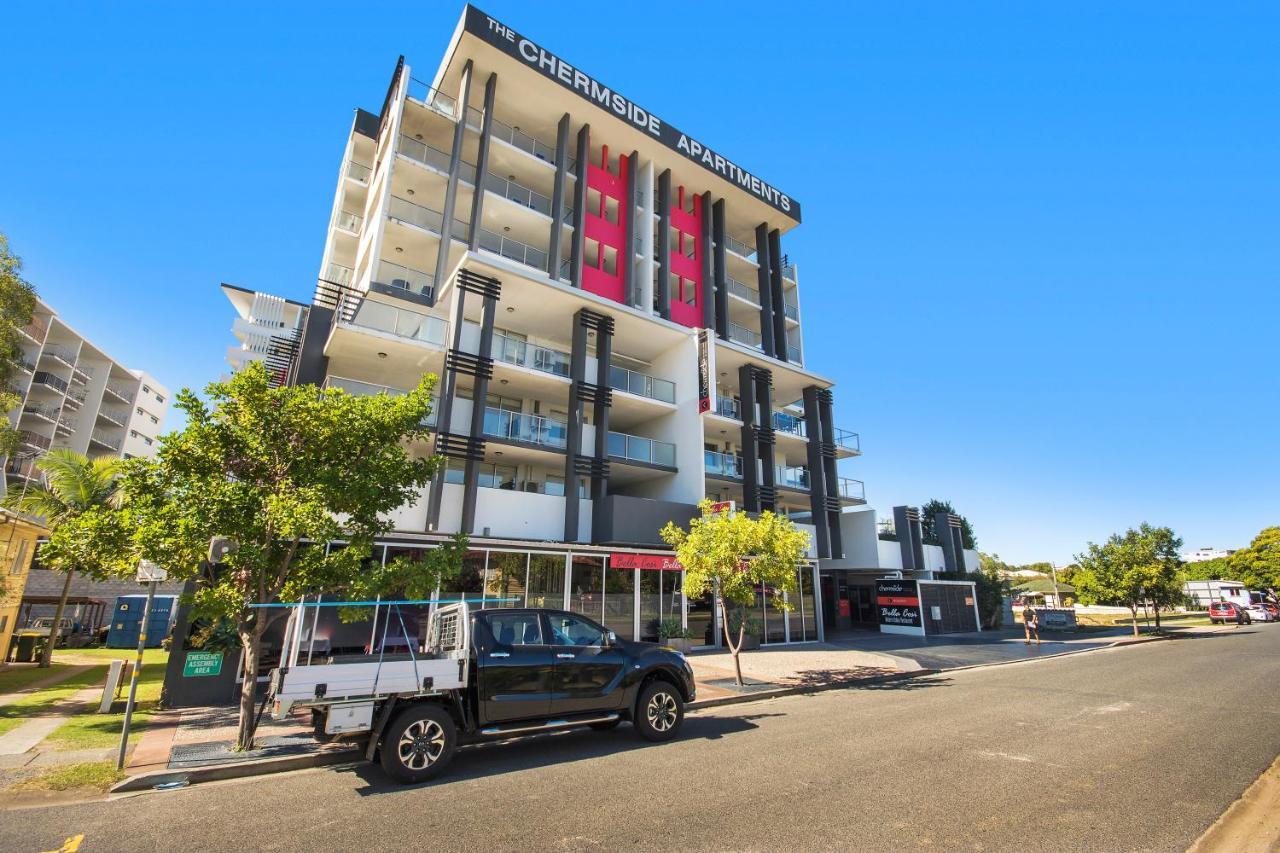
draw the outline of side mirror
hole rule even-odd
[[[618,637],[614,631],[607,631],[604,638],[606,646],[613,646],[618,644]]]

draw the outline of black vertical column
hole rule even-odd
[[[609,473],[608,452],[608,428],[611,394],[607,381],[614,321],[610,317],[580,308],[573,316],[572,347],[570,358],[570,382],[569,416],[565,468],[565,517],[564,538],[566,542],[579,542],[580,499],[577,488],[579,476],[590,476],[593,503],[592,536],[599,529]],[[582,447],[585,407],[587,403],[592,403],[595,434],[591,455],[583,454]],[[590,382],[586,371],[588,339],[591,332],[595,332],[597,370]]]
[[[569,279],[573,287],[581,288],[585,246],[585,222],[587,191],[587,171],[590,155],[590,124],[584,124],[578,133],[575,172],[573,227],[574,228],[571,245]]]
[[[557,138],[555,156],[555,172],[550,213],[552,220],[550,231],[547,271],[548,276],[553,280],[560,280],[560,258],[563,229],[565,186],[567,179],[568,142],[569,130],[569,113],[564,113],[557,126]]]
[[[669,168],[659,175],[657,199],[658,227],[656,250],[658,256],[656,260],[657,280],[655,284],[655,297],[659,316],[665,319],[670,319],[670,220],[671,198],[671,174]]]
[[[712,231],[714,243],[715,313],[715,333],[722,339],[728,339],[728,316],[726,250],[725,243],[725,203],[722,198],[715,202],[712,211]]]
[[[935,513],[934,524],[934,531],[943,550],[945,572],[962,575],[966,570],[964,559],[961,521],[959,517],[946,512]]]
[[[570,372],[570,391],[564,478],[565,498],[565,515],[564,538],[566,542],[578,542],[580,512],[578,488],[578,473],[582,442],[584,417],[583,404],[578,388],[585,379],[587,352],[587,327],[581,321],[582,309],[574,315],[571,337]]]
[[[820,473],[825,482],[825,496],[831,540],[831,556],[838,559],[843,557],[842,536],[840,526],[841,505],[837,467],[837,458],[833,417],[833,401],[832,392],[828,389],[821,389],[817,394],[818,411],[822,432],[821,451],[822,463],[822,472],[810,471],[811,484]]]
[[[622,256],[618,260],[623,273],[624,301],[628,306],[635,306],[638,300],[635,279],[636,214],[637,174],[639,167],[639,158],[638,151],[633,151],[628,159],[626,195],[626,204],[619,205],[620,224],[625,229]]]
[[[496,73],[490,73],[485,85],[484,106],[476,166],[476,172],[470,220],[471,224],[468,245],[471,250],[477,250],[483,210],[483,201],[486,194],[483,188],[488,171],[489,150],[496,84]]]
[[[768,233],[769,255],[769,278],[770,284],[769,293],[772,304],[773,322],[775,341],[775,353],[778,360],[788,361],[788,340],[787,336],[781,264],[780,232],[776,229]]]
[[[826,485],[822,457],[822,431],[818,398],[819,386],[809,386],[803,389],[803,400],[807,438],[807,465],[810,472],[810,505],[812,520],[816,530],[817,551],[819,558],[830,558],[831,552],[827,512]]]
[[[441,232],[434,275],[437,293],[446,275],[452,239],[452,229],[465,135],[467,113],[472,72],[472,62],[468,59],[462,71],[458,100],[459,115],[456,120],[450,157],[449,175],[443,203]],[[475,193],[481,193],[481,176],[477,174]],[[474,235],[479,226],[478,222],[472,221],[469,231]]]
[[[759,424],[756,429],[759,446],[758,452],[762,461],[761,470],[760,500],[762,509],[776,510],[777,500],[776,494],[775,443],[771,390],[772,380],[771,373],[767,370],[758,367],[753,370],[756,386],[755,394],[760,411]]]
[[[763,351],[767,355],[776,357],[777,355],[773,316],[773,304],[770,294],[771,281],[769,260],[770,256],[767,224],[762,223],[756,227],[756,258],[758,266],[757,279],[757,286],[760,303],[761,326],[760,330]]]
[[[922,570],[924,566],[922,528],[918,510],[909,506],[898,506],[893,508],[894,527],[899,543],[903,570],[912,572]]]
[[[592,323],[595,331],[597,371],[593,388],[589,389],[593,395],[594,445],[591,492],[593,503],[592,541],[600,539],[603,525],[609,473],[608,460],[608,437],[611,403],[611,389],[609,383],[613,328],[612,318],[592,313],[589,318],[584,318]]]
[[[754,367],[748,363],[739,367],[739,381],[740,395],[739,412],[742,422],[740,444],[741,448],[744,501],[744,510],[748,512],[759,512],[761,508],[759,485],[760,475],[758,469],[759,458],[758,453]]]
[[[701,280],[701,292],[700,297],[702,305],[703,327],[714,331],[716,322],[716,310],[715,291],[712,273],[712,243],[713,237],[711,199],[711,192],[705,192],[701,198]]]
[[[476,274],[464,268],[456,274],[457,301],[454,316],[452,346],[446,353],[440,402],[434,446],[435,453],[450,459],[461,459],[467,461],[464,476],[464,501],[460,531],[469,533],[474,522],[479,462],[484,459],[483,416],[484,402],[492,372],[491,351],[496,305],[501,293],[501,283],[496,279]],[[452,433],[452,415],[460,373],[473,376],[473,412],[468,434]],[[480,354],[463,351],[461,344],[465,315],[466,296],[470,293],[483,299],[480,345]],[[432,479],[428,497],[427,530],[438,529],[446,472],[441,468]]]

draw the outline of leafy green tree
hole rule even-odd
[[[747,628],[747,621],[739,612],[732,631],[727,603],[732,603],[741,610],[754,605],[758,591],[776,608],[785,611],[792,605],[783,595],[792,596],[797,592],[797,571],[804,560],[809,543],[809,533],[799,529],[786,517],[767,511],[754,518],[745,512],[713,511],[710,500],[700,502],[701,517],[692,519],[688,531],[669,522],[659,533],[674,550],[685,570],[684,595],[689,599],[697,599],[710,592],[714,594],[727,646],[733,658],[737,683],[743,685],[739,656]]]
[[[939,545],[940,541],[934,528],[935,517],[936,513],[945,512],[959,516],[961,523],[962,544],[965,549],[976,549],[977,545],[972,526],[967,518],[958,514],[949,501],[933,499],[922,505],[920,509],[921,520],[922,540],[925,544]]]
[[[1178,554],[1183,542],[1167,527],[1154,527],[1144,522],[1137,530],[1129,529],[1123,534],[1114,534],[1102,545],[1089,543],[1086,552],[1076,557],[1079,568],[1072,576],[1072,581],[1083,603],[1117,603],[1129,608],[1133,617],[1133,632],[1138,635],[1137,610],[1149,601],[1155,610],[1157,630],[1160,626],[1160,609],[1174,606],[1182,597],[1181,561]]]
[[[123,479],[124,505],[117,518],[125,543],[111,529],[101,532],[103,570],[124,571],[144,558],[168,568],[173,579],[199,579],[193,602],[193,617],[233,623],[242,649],[245,678],[241,696],[237,749],[252,749],[255,680],[264,633],[287,610],[257,607],[317,593],[341,592],[363,600],[384,590],[401,589],[426,597],[457,567],[466,544],[427,550],[425,559],[380,567],[370,560],[374,539],[392,528],[387,515],[416,497],[437,470],[438,459],[408,453],[408,445],[425,439],[434,376],[427,376],[406,396],[353,396],[340,389],[321,389],[311,385],[272,388],[264,366],[253,362],[226,382],[212,383],[206,390],[207,403],[185,388],[175,399],[188,420],[185,430],[165,436],[155,458],[130,460]],[[232,539],[238,547],[212,572],[203,561],[212,536]],[[343,539],[347,546],[328,550],[321,543]]]
[[[30,323],[36,303],[35,291],[21,276],[22,260],[12,253],[5,235],[0,232],[0,416],[21,404],[21,397],[12,390],[11,382],[17,370],[18,361],[23,352],[19,330]],[[12,453],[18,445],[18,433],[5,418],[0,417],[0,456]]]
[[[94,560],[84,549],[75,547],[85,541],[78,533],[96,522],[102,512],[117,503],[119,477],[121,470],[120,460],[106,457],[92,460],[70,449],[58,448],[49,451],[38,460],[37,466],[44,476],[43,481],[8,496],[5,502],[22,512],[42,517],[51,531],[49,541],[40,547],[41,566],[62,572],[65,578],[55,613],[49,640],[38,666],[50,667],[53,650],[61,633],[61,624],[74,575],[79,570],[91,570]]]

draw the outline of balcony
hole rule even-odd
[[[739,297],[753,304],[758,306],[760,302],[759,294],[757,289],[750,286],[731,277],[727,277],[727,287],[728,293]]]
[[[671,381],[658,378],[612,364],[609,371],[609,384],[611,388],[663,402],[675,404],[675,384]]]
[[[563,451],[567,446],[567,424],[542,416],[486,407],[484,411],[483,431],[486,435],[540,446]]]
[[[20,430],[19,433],[20,442],[25,446],[39,451],[48,450],[52,444],[49,438],[28,430]]]
[[[389,202],[388,216],[392,219],[430,231],[438,236],[443,234],[443,215],[439,212],[432,210],[394,195]],[[466,223],[456,219],[453,222],[452,237],[465,242],[469,239],[469,230]]]
[[[495,331],[490,356],[496,360],[563,377],[568,377],[570,370],[570,354],[562,351],[536,344]]]
[[[337,388],[345,391],[352,396],[374,396],[378,394],[386,394],[390,396],[402,396],[409,393],[404,389],[335,376],[328,376],[325,382],[325,388]],[[439,399],[433,396],[431,400],[431,412],[421,423],[422,426],[432,428],[436,427]]]
[[[380,261],[373,282],[389,288],[398,289],[430,299],[434,294],[434,275],[388,261]]]
[[[348,160],[344,170],[344,177],[354,181],[363,185],[367,185],[371,175],[371,167],[352,160]]]
[[[491,136],[504,142],[550,165],[554,165],[555,157],[555,149],[530,135],[495,118],[491,121]],[[572,172],[572,164],[568,169]]]
[[[758,349],[762,349],[762,339],[759,333],[730,322],[728,326],[728,336],[730,340]]]
[[[788,302],[784,302],[784,313],[786,317],[799,323],[799,309],[797,304],[793,304]]]
[[[353,274],[353,270],[349,267],[343,266],[335,263],[331,263],[326,267],[325,280],[332,283],[346,287],[351,285]]]
[[[59,407],[43,405],[37,403],[27,402],[23,408],[23,414],[37,417],[50,423],[57,423],[59,412]]]
[[[90,438],[90,442],[109,449],[115,452],[120,451],[122,444],[120,439],[109,436],[106,432],[96,429],[91,432]]]
[[[451,119],[456,121],[457,102],[455,98],[438,91],[425,82],[410,77],[407,97]]]
[[[755,262],[756,249],[737,239],[726,235],[724,239],[726,249],[731,252],[751,262]]]
[[[65,416],[60,416],[55,426],[55,434],[60,434],[69,435],[75,432],[77,422]]]
[[[517,204],[549,217],[551,213],[551,198],[490,172],[485,175],[484,188]]]
[[[838,478],[838,488],[839,496],[844,499],[865,502],[865,487],[863,482],[859,480],[848,478]]]
[[[808,468],[797,466],[775,466],[775,486],[806,491],[810,491],[810,478]]]
[[[506,258],[529,266],[545,272],[548,253],[510,238],[499,235],[482,228],[479,233],[479,248]]]
[[[704,470],[706,474],[725,478],[742,479],[742,461],[740,456],[717,452],[704,450]]]
[[[855,432],[840,428],[834,428],[834,443],[838,446],[855,453],[860,454],[860,435]]]
[[[36,371],[32,380],[33,385],[40,385],[56,392],[64,394],[68,391],[69,385],[67,381],[53,374],[46,371]]]
[[[675,468],[675,445],[671,443],[610,431],[607,437],[608,455],[613,458]]]
[[[334,220],[334,227],[345,232],[355,235],[359,233],[361,227],[363,222],[363,216],[358,213],[350,211],[339,211]]]
[[[28,360],[20,354],[14,363],[18,370],[27,373],[34,373],[36,366],[34,363]]]
[[[391,334],[403,338],[432,344],[443,347],[447,339],[448,323],[441,318],[412,311],[384,303],[365,299],[351,320],[350,325]]]
[[[784,278],[794,282],[796,279],[796,268],[794,264],[789,262],[784,262],[782,266],[782,274]]]
[[[4,469],[6,476],[26,480],[39,480],[42,476],[33,459],[22,459],[12,456],[7,462]]]
[[[716,402],[716,414],[729,418],[737,420],[741,420],[740,413],[739,402],[733,398],[722,395],[717,395]]]
[[[74,367],[76,359],[76,353],[72,350],[64,347],[52,346],[46,346],[41,353],[41,357],[48,356],[57,360],[69,367]]]
[[[83,405],[87,398],[87,393],[84,389],[71,388],[67,393],[64,404],[76,409]]]
[[[398,141],[397,151],[409,159],[447,175],[450,169],[451,157],[449,153],[403,134]],[[462,160],[459,167],[459,174],[461,179],[471,185],[475,185],[476,169],[475,165]]]
[[[126,387],[109,383],[105,387],[105,392],[116,397],[123,402],[128,403],[132,402],[133,391]]]
[[[787,350],[787,360],[792,363],[799,365],[803,364],[801,352],[798,346],[788,344]]]
[[[82,385],[91,380],[94,375],[94,367],[77,363],[72,372],[72,381]]]
[[[98,413],[98,417],[118,426],[122,427],[126,426],[129,418],[128,410],[124,409],[103,406]]]
[[[803,415],[775,411],[772,415],[772,425],[775,430],[803,438],[807,437],[807,427]]]
[[[43,322],[37,318],[33,318],[30,323],[20,329],[19,331],[37,344],[42,344],[47,336],[48,330],[48,326]]]

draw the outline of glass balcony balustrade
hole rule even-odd
[[[511,411],[487,406],[484,411],[483,432],[487,435],[562,450],[567,447],[567,424],[544,416]]]
[[[535,268],[541,271],[546,271],[547,256],[546,252],[508,237],[496,234],[485,229],[481,229],[478,244],[480,248],[503,257]]]
[[[352,160],[347,161],[344,174],[346,178],[350,179],[362,184],[367,184],[371,175],[371,167]]]
[[[728,292],[756,305],[760,304],[759,293],[757,289],[746,284],[731,277],[727,277],[727,286]]]
[[[397,151],[408,158],[445,174],[449,173],[451,157],[449,153],[406,135],[402,135],[398,141]],[[462,180],[471,185],[475,185],[476,166],[462,159],[459,166],[459,175]]]
[[[484,188],[517,204],[547,216],[551,214],[551,199],[514,181],[503,178],[489,171],[485,176]]]
[[[388,217],[423,229],[438,235],[443,234],[443,215],[439,212],[394,195],[388,205]],[[455,238],[464,241],[469,239],[469,229],[467,223],[454,219],[452,231]]]
[[[725,245],[726,249],[746,259],[754,261],[756,252],[755,248],[735,238],[726,235],[725,240]]]
[[[569,374],[570,355],[565,352],[497,332],[494,336],[490,356],[496,360],[567,378]]]
[[[379,284],[429,298],[434,295],[434,276],[428,273],[388,261],[380,261],[373,281]]]
[[[632,461],[674,467],[675,465],[675,444],[618,432],[610,431],[607,440],[608,452],[611,457]]]
[[[809,471],[806,467],[792,466],[775,466],[775,485],[782,487],[804,490],[810,490],[810,482]]]
[[[361,304],[351,321],[352,325],[384,332],[403,338],[443,346],[447,338],[448,323],[441,318],[371,300],[366,298]]]
[[[728,331],[729,339],[757,349],[762,349],[762,339],[759,333],[730,322],[728,325]]]
[[[363,216],[357,212],[351,211],[339,211],[335,218],[334,225],[337,229],[354,234],[358,234],[363,222]]]
[[[673,382],[655,377],[616,365],[610,365],[609,380],[611,388],[644,397],[670,403],[675,403],[675,386]]]
[[[742,478],[742,461],[740,456],[733,455],[714,451],[704,450],[704,469],[706,473],[715,476],[734,478]]]

